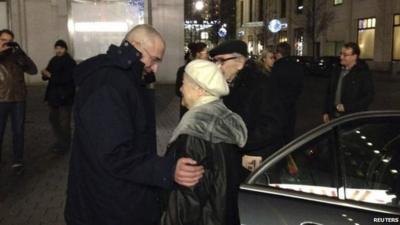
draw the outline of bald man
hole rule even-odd
[[[205,170],[190,158],[181,158],[176,161],[172,154],[161,157],[157,155],[155,147],[155,132],[151,109],[151,101],[149,101],[142,75],[155,73],[163,57],[165,49],[165,42],[159,33],[152,27],[148,25],[140,25],[135,27],[128,33],[120,46],[111,45],[106,54],[102,54],[89,59],[78,65],[74,75],[75,84],[79,87],[76,97],[74,110],[75,128],[71,157],[65,211],[65,218],[68,225],[129,225],[136,224],[145,225],[156,224],[160,221],[161,210],[158,192],[163,189],[169,189],[173,187],[174,182],[187,187],[195,186]]]

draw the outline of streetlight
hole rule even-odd
[[[195,5],[195,9],[199,11],[201,11],[204,7],[204,2],[201,0],[200,0],[196,2]]]

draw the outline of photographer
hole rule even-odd
[[[34,63],[24,52],[16,42],[13,42],[14,36],[13,32],[7,29],[0,30],[0,161],[1,159],[1,147],[3,140],[4,132],[8,116],[11,115],[11,119],[13,135],[13,152],[14,154],[12,167],[15,173],[18,175],[22,174],[23,170],[24,131],[25,115],[25,110],[26,88],[24,77],[24,72],[33,75],[37,73],[37,69]]]

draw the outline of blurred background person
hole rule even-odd
[[[276,60],[273,67],[271,71],[271,81],[276,88],[279,92],[280,100],[284,110],[282,121],[283,121],[283,138],[284,144],[289,143],[294,137],[294,133],[297,115],[296,106],[298,100],[302,92],[303,88],[304,70],[302,66],[298,63],[290,56],[291,52],[291,47],[286,41],[277,45],[275,54]]]
[[[221,69],[229,85],[230,91],[229,95],[223,97],[224,104],[231,110],[240,115],[245,123],[248,130],[248,138],[246,144],[243,148],[243,155],[242,164],[245,169],[242,170],[241,179],[244,180],[250,172],[256,168],[261,161],[273,153],[281,146],[282,140],[282,123],[281,118],[282,110],[275,86],[270,83],[268,78],[263,72],[259,63],[249,58],[249,55],[246,43],[240,40],[230,40],[221,43],[210,51],[210,55],[214,61]]]
[[[209,58],[207,45],[205,43],[201,42],[196,42],[198,43],[189,43],[188,47],[188,51],[189,55],[187,57],[185,53],[185,59],[186,63],[178,69],[176,77],[175,87],[175,91],[176,95],[180,98],[180,119],[188,109],[184,106],[183,106],[181,102],[182,100],[182,95],[180,89],[182,85],[184,70],[187,64],[191,61],[195,59],[199,59],[208,60]]]
[[[11,116],[11,121],[13,136],[13,152],[14,154],[12,166],[14,172],[18,175],[22,174],[24,167],[23,162],[24,144],[24,140],[26,96],[27,92],[24,76],[24,72],[34,76],[37,72],[37,68],[35,64],[20,47],[18,43],[14,42],[14,35],[12,31],[7,29],[0,30],[0,163],[1,161],[1,148],[5,129],[8,116]]]
[[[323,113],[322,114],[322,119],[325,124],[332,119],[348,114],[368,110],[369,105],[371,104],[374,96],[374,87],[371,73],[368,66],[365,61],[360,60],[359,57],[361,52],[357,43],[350,42],[343,45],[340,55],[340,62],[343,67],[334,70],[327,88]]]
[[[275,61],[275,56],[273,51],[271,48],[267,48],[263,50],[261,54],[260,61],[263,66],[265,74],[269,77],[271,73],[273,65]]]
[[[49,82],[45,93],[45,100],[49,107],[49,120],[56,139],[55,143],[49,148],[56,153],[64,153],[70,149],[71,137],[71,113],[75,91],[75,87],[72,75],[77,62],[70,56],[66,42],[63,40],[57,40],[54,47],[55,56],[51,58],[46,68],[41,71],[42,79]]]

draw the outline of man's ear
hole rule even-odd
[[[238,59],[238,63],[237,66],[238,64],[237,69],[239,70],[243,69],[244,65],[245,65],[246,59],[245,57],[241,57]]]

